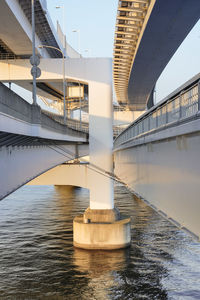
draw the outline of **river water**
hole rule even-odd
[[[25,186],[0,202],[0,299],[74,299],[100,300],[115,299],[174,299],[179,300],[200,299],[200,244],[196,242],[165,220],[140,200],[136,199],[122,186],[115,186],[115,194],[116,204],[121,212],[132,216],[132,240],[131,247],[125,250],[107,251],[90,251],[75,249],[72,244],[72,221],[75,215],[82,213],[88,207],[89,201],[89,193],[86,189],[67,187],[39,186]]]

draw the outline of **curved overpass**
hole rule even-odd
[[[119,0],[118,14],[116,24],[113,71],[115,88],[118,101],[121,104],[128,105],[131,110],[144,110],[151,95],[151,93],[159,76],[177,49],[200,17],[200,1],[196,0],[125,0]]]
[[[34,179],[27,184],[32,185],[50,185],[65,186],[67,185],[76,186],[89,189],[88,174],[88,163],[65,163],[51,169],[39,176]]]
[[[78,146],[79,155],[83,156],[88,153],[88,149],[87,145],[68,144],[60,141],[60,144],[54,143],[48,140],[26,138],[26,140],[21,137],[14,136],[10,138],[9,146],[0,147],[1,155],[0,164],[1,172],[0,179],[1,183],[0,190],[0,200],[2,199],[38,176],[44,173],[52,168],[77,157],[77,148]]]

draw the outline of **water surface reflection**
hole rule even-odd
[[[130,214],[132,218],[132,240],[131,247],[123,250],[109,251],[90,251],[72,248],[72,221],[75,216],[83,212],[89,206],[89,190],[71,187],[37,187],[25,186],[5,199],[0,204],[0,299],[95,299],[99,300],[116,299],[200,299],[200,245],[170,224],[142,202],[129,194],[125,188],[120,186],[115,187],[116,204],[124,214]]]

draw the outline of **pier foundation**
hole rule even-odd
[[[107,209],[103,210],[95,210],[87,209],[84,214],[75,218],[73,223],[74,237],[74,246],[79,248],[88,249],[104,249],[108,250],[124,248],[130,245],[130,218],[125,217],[120,215],[119,211],[116,209],[111,210]]]

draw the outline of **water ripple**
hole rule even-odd
[[[116,204],[122,213],[131,215],[132,221],[131,229],[132,233],[132,240],[131,247],[125,250],[107,251],[89,251],[73,248],[72,241],[73,237],[72,226],[72,221],[75,216],[83,212],[89,206],[89,192],[83,189],[68,187],[39,186],[37,187],[25,186],[5,199],[0,204],[0,299],[27,299],[42,299],[104,300],[115,299],[120,300],[137,299],[172,299],[177,300],[188,299],[200,299],[200,245],[196,243],[188,236],[174,227],[141,201],[135,198],[122,186],[115,186],[115,194]]]

